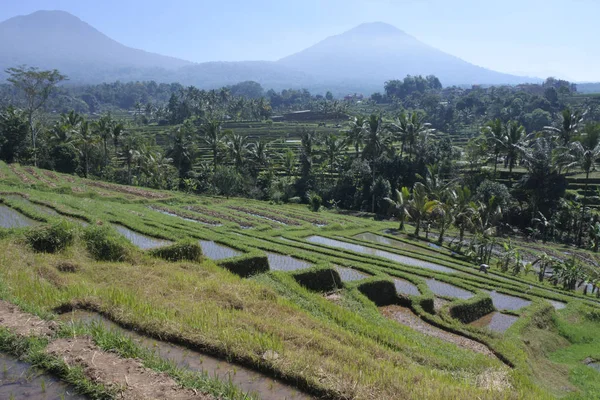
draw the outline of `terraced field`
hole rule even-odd
[[[104,380],[95,380],[89,372],[96,358],[129,366],[134,358],[145,375],[164,373],[157,390],[172,390],[174,384],[190,398],[320,398],[343,399],[450,398],[593,398],[600,388],[600,373],[592,367],[600,358],[600,301],[595,296],[561,290],[530,275],[511,276],[492,268],[488,275],[447,249],[395,232],[396,222],[374,221],[324,210],[315,214],[302,205],[274,205],[257,201],[193,196],[103,183],[17,165],[0,164],[0,299],[19,306],[6,314],[30,313],[51,331],[24,330],[0,317],[0,349],[11,363],[24,362],[41,368],[71,386],[57,386],[59,390],[74,391],[91,398],[127,397],[140,388],[94,366]],[[67,226],[74,239],[56,252],[40,252],[31,244],[35,233],[51,226]],[[118,259],[108,260],[106,254],[92,252],[94,235],[101,231],[124,251]],[[175,261],[168,250],[179,244],[199,247],[203,256]],[[519,243],[525,250],[561,253],[566,249],[539,243]],[[581,257],[594,266],[595,255],[580,250]]]

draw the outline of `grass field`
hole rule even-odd
[[[31,168],[0,163],[0,223],[13,228],[0,228],[0,297],[46,319],[55,319],[61,310],[81,308],[99,313],[120,325],[209,354],[280,379],[315,397],[339,399],[452,398],[596,398],[600,392],[600,373],[583,362],[600,360],[600,299],[578,292],[563,291],[530,275],[510,275],[493,268],[487,276],[446,247],[439,247],[394,230],[398,223],[357,217],[330,211],[312,212],[304,205],[277,205],[245,199],[193,196],[103,183]],[[118,340],[108,340],[105,332],[82,327],[72,334],[89,334],[100,347],[142,357],[150,368],[165,370],[183,385],[227,398],[244,398],[241,392],[213,380],[200,379],[164,365],[141,350],[130,350]],[[32,247],[32,233],[50,226],[64,226],[74,237],[65,247],[53,253],[36,252]],[[468,345],[435,337],[389,317],[381,307],[391,304],[408,307],[426,326],[453,334]],[[199,261],[165,261],[153,249],[184,241],[200,243],[204,254]],[[89,248],[100,225],[123,252],[117,261],[99,259]],[[31,362],[43,344],[37,344],[29,351],[16,351],[14,338],[0,336],[4,349]],[[509,325],[504,332],[470,323],[495,310],[498,320]],[[554,244],[518,242],[521,248],[534,254],[543,250],[560,254],[566,249]],[[487,354],[471,350],[469,343],[485,347]],[[581,257],[597,260],[595,254],[581,250]],[[94,387],[85,393],[98,396],[101,390]]]

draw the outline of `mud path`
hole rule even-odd
[[[20,336],[42,336],[49,337],[53,335],[58,326],[58,324],[52,321],[46,321],[34,315],[22,312],[18,307],[5,301],[0,300],[0,326],[6,328],[13,333]]]

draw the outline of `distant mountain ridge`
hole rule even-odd
[[[80,19],[64,11],[38,11],[26,16],[18,16],[0,23],[0,79],[4,79],[3,72],[8,67],[25,64],[46,69],[55,68],[68,75],[72,83],[96,83],[117,81],[154,80],[158,82],[178,82],[203,88],[214,88],[247,80],[257,81],[267,88],[304,88],[322,91],[331,88],[339,93],[346,91],[369,93],[382,90],[385,80],[402,78],[408,74],[437,75],[444,85],[461,84],[513,84],[533,81],[532,79],[499,73],[474,65],[422,43],[415,38],[390,25],[382,23],[363,24],[342,34],[330,37],[302,51],[274,62],[268,61],[222,62],[196,63],[128,47],[110,38]]]

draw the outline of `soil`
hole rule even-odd
[[[15,334],[22,336],[44,336],[51,337],[58,326],[56,322],[50,321],[46,321],[34,315],[22,312],[19,308],[12,304],[0,300],[0,326],[6,328]]]
[[[155,372],[143,366],[138,360],[121,358],[115,354],[103,351],[94,344],[91,339],[83,337],[69,339],[59,339],[53,342],[48,346],[47,351],[50,355],[60,358],[69,366],[77,365],[83,368],[85,374],[90,380],[116,390],[120,393],[119,399],[133,400],[194,399],[204,400],[213,399],[211,396],[180,387],[178,383],[167,375]]]
[[[395,305],[383,307],[379,308],[385,316],[413,329],[419,332],[454,344],[460,347],[480,353],[491,357],[495,357],[488,347],[476,341],[440,329],[429,324],[422,320],[408,308]]]

